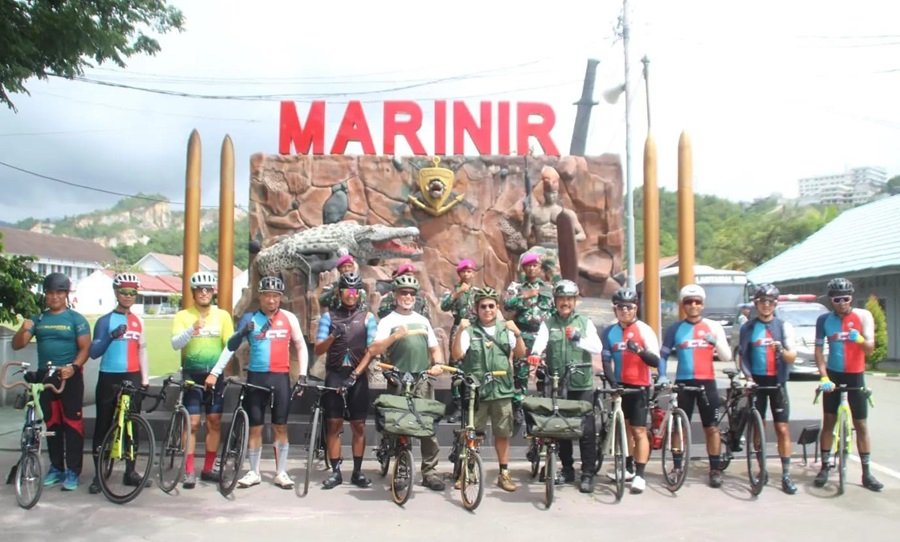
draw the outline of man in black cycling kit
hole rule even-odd
[[[780,291],[772,284],[767,283],[758,285],[753,296],[753,302],[756,307],[758,316],[744,323],[740,329],[739,348],[742,371],[748,380],[748,384],[768,387],[777,385],[780,389],[759,391],[756,396],[756,407],[763,419],[765,419],[767,404],[771,402],[774,424],[782,466],[782,490],[788,494],[796,494],[797,488],[790,476],[791,440],[789,429],[789,400],[787,392],[787,381],[789,377],[791,364],[795,361],[797,353],[794,348],[794,332],[790,323],[775,317],[774,313]]]
[[[376,317],[358,304],[363,286],[362,280],[355,271],[340,275],[336,292],[342,306],[323,314],[319,322],[315,346],[315,356],[326,354],[326,387],[344,388],[348,415],[352,432],[353,471],[350,482],[359,487],[370,487],[372,482],[361,472],[365,443],[365,422],[369,405],[368,381],[363,360],[367,347],[374,339],[376,328]],[[324,411],[327,427],[327,450],[332,466],[332,473],[323,483],[323,489],[332,489],[342,483],[341,464],[341,436],[344,418],[344,400],[336,393],[328,393],[323,396]]]

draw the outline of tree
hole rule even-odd
[[[0,322],[16,323],[18,314],[26,316],[37,314],[40,306],[37,295],[33,292],[33,288],[41,282],[41,277],[31,269],[31,263],[35,261],[33,257],[3,255],[2,234],[0,234]]]
[[[136,54],[154,54],[161,49],[158,41],[144,33],[150,31],[161,33],[182,29],[183,19],[181,11],[169,5],[166,0],[94,0],[89,2],[65,0],[0,0],[0,102],[15,110],[10,93],[28,93],[24,82],[33,76],[43,79],[53,75],[70,79],[83,74],[83,68],[110,61],[121,67],[125,66],[124,59]]]
[[[865,309],[872,313],[875,326],[875,346],[873,352],[867,356],[867,361],[870,366],[874,368],[887,357],[888,347],[888,338],[886,316],[882,308],[878,298],[874,295],[870,295],[865,305]]]

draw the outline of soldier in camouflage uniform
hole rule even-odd
[[[384,295],[380,303],[377,315],[379,319],[383,318],[392,312],[396,306],[396,302],[394,292],[392,291]],[[420,291],[416,293],[415,302],[412,308],[413,312],[417,312],[430,321],[430,311],[427,303]],[[392,274],[392,279],[395,280],[399,277],[404,275],[415,276],[415,267],[410,263],[400,265],[396,271]]]
[[[527,350],[530,351],[541,324],[553,309],[552,287],[542,279],[541,260],[539,254],[528,252],[521,257],[520,264],[525,276],[522,282],[514,282],[509,285],[504,296],[504,308],[521,331]],[[524,415],[521,410],[521,402],[527,389],[528,373],[527,358],[517,358],[514,363],[515,367],[515,382],[516,392],[514,400],[516,424],[519,428],[524,421]]]
[[[461,320],[473,318],[473,302],[474,292],[477,288],[472,287],[471,281],[474,276],[476,265],[472,259],[463,259],[458,262],[456,270],[460,280],[451,291],[446,292],[441,298],[440,307],[442,311],[449,312],[453,315],[453,323],[450,331],[449,340],[452,345]],[[457,414],[460,406],[459,401],[460,396],[458,387],[452,387],[451,392],[451,399],[447,411],[447,421],[451,423],[458,421]],[[451,355],[450,364],[455,365],[457,361]]]
[[[338,294],[339,278],[330,285],[324,288],[319,297],[319,305],[320,309],[327,310],[339,309],[341,306],[341,300]],[[356,271],[358,272],[355,260],[352,255],[348,254],[339,258],[336,263],[336,268],[340,275]],[[358,305],[364,307],[367,301],[366,291],[361,288],[359,292]]]

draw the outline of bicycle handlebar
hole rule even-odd
[[[612,395],[616,394],[621,395],[636,394],[634,393],[644,392],[645,388],[627,388],[620,386],[614,388],[599,388],[595,391],[599,394],[608,395]]]
[[[866,387],[850,387],[842,384],[840,385],[836,385],[833,391],[827,393],[858,391],[862,392],[865,396],[870,406],[874,407],[874,401],[872,397],[873,393],[873,389]],[[820,396],[823,392],[822,386],[816,388],[813,404],[817,404],[819,400]]]
[[[270,394],[274,391],[271,387],[265,387],[250,383],[242,380],[237,377],[232,376],[226,378],[225,381],[226,384],[232,384],[247,388],[255,389]]]
[[[20,387],[27,390],[31,385],[26,380],[9,383],[7,378],[10,367],[21,367],[21,373],[26,373],[26,369],[29,368],[30,364],[22,361],[9,361],[0,368],[0,387],[7,389],[14,389]],[[49,390],[56,394],[62,393],[65,388],[66,380],[61,380],[60,386],[56,387],[53,383],[47,382],[43,382],[43,386],[45,390]],[[50,376],[57,370],[50,364],[48,364],[46,376]]]
[[[298,380],[294,385],[292,395],[293,396],[299,397],[303,395],[305,389],[315,389],[320,392],[331,391],[342,395],[347,391],[343,388],[338,388],[326,386],[323,380],[307,378],[307,381]]]

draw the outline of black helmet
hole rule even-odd
[[[341,275],[339,281],[339,289],[352,288],[358,289],[362,288],[363,284],[362,280],[358,273],[350,271]]]
[[[630,288],[624,287],[617,290],[614,294],[611,301],[615,304],[620,303],[629,303],[638,304],[638,296],[636,292]]]
[[[827,285],[828,296],[830,297],[846,295],[852,295],[854,292],[854,288],[852,282],[845,278],[832,278]]]
[[[769,283],[764,283],[758,285],[755,290],[753,296],[753,300],[757,300],[765,298],[770,298],[777,299],[780,294],[779,289],[773,284]]]
[[[553,297],[573,297],[579,295],[579,289],[576,283],[570,280],[564,279],[556,283],[553,290]]]
[[[51,273],[46,276],[43,281],[43,288],[44,292],[66,291],[67,292],[71,291],[71,281],[65,274],[56,272],[55,273]]]
[[[474,288],[474,302],[477,303],[484,299],[492,299],[498,302],[499,298],[499,294],[493,287],[486,286],[478,289],[478,287]]]
[[[396,277],[393,281],[394,289],[406,288],[416,290],[414,291],[418,292],[420,288],[419,282],[416,277],[410,274],[404,274]]]
[[[258,288],[258,293],[273,292],[283,294],[285,289],[285,285],[281,278],[272,276],[266,276],[259,281]]]

